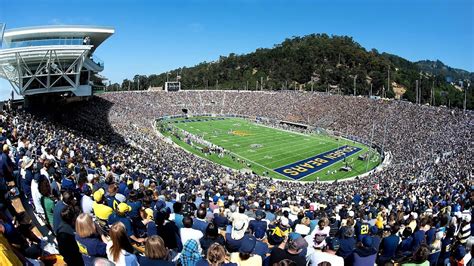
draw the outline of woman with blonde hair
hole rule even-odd
[[[169,266],[173,266],[174,264],[166,259],[168,259],[169,252],[165,245],[164,241],[160,236],[154,235],[155,236],[148,237],[145,243],[145,256],[139,257],[139,262],[141,266],[156,265]]]
[[[106,244],[108,241],[106,237],[98,234],[95,222],[94,223],[91,215],[86,213],[81,213],[77,218],[75,223],[76,237],[75,237],[79,247],[81,253],[89,256],[96,257],[107,257],[106,248]]]
[[[111,241],[107,243],[106,249],[107,257],[110,261],[114,262],[118,266],[122,265],[125,266],[134,266],[139,265],[136,256],[132,253],[134,253],[134,249],[129,240],[124,224],[120,222],[116,222],[111,226],[109,234],[110,234]]]

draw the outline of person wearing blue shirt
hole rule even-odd
[[[413,242],[412,231],[410,227],[405,227],[405,228],[402,235],[402,240],[398,248],[398,253],[402,256],[410,256],[412,253]]]
[[[183,204],[180,202],[175,202],[173,205],[174,221],[176,225],[179,229],[183,228],[184,226],[182,221],[184,217],[182,214]]]
[[[67,206],[73,206],[74,204],[74,197],[72,193],[68,191],[64,191],[62,194],[62,200],[58,201],[55,206],[53,210],[53,229],[55,233],[57,232],[59,224],[61,224],[61,211]]]
[[[124,224],[126,231],[128,237],[136,242],[140,243],[144,242],[145,238],[137,238],[134,234],[133,230],[132,223],[129,217],[127,217],[127,214],[132,208],[125,203],[119,203],[115,212],[109,216],[108,220],[108,224],[111,225],[115,224],[117,222],[121,222]]]
[[[336,255],[345,258],[347,258],[352,255],[353,252],[356,246],[356,241],[354,237],[354,230],[352,227],[348,227],[344,230],[344,234],[341,239],[340,237],[338,240],[340,245]]]
[[[425,219],[421,219],[420,223],[419,228],[413,235],[412,252],[414,252],[419,248],[421,244],[426,243],[426,239],[425,238],[426,232],[424,229],[428,221],[424,218]]]
[[[92,257],[106,257],[106,241],[105,237],[97,234],[95,225],[90,214],[82,213],[77,217],[75,225],[76,233],[75,237],[77,242],[80,249],[88,255]]]
[[[391,228],[388,228],[384,229],[385,233],[391,232],[389,233],[391,234],[383,238],[380,244],[379,250],[380,250],[379,256],[377,260],[377,264],[381,265],[385,265],[386,262],[388,262],[395,257],[398,245],[400,241],[400,237],[397,234],[399,227],[396,225]]]
[[[256,218],[256,220],[251,220],[249,223],[249,227],[257,239],[263,239],[265,235],[268,226],[267,222],[262,220],[263,219],[265,218],[265,214],[262,210],[258,210],[255,212]]]
[[[206,229],[208,225],[208,223],[209,222],[205,221],[206,215],[206,210],[204,209],[199,209],[197,212],[197,217],[193,219],[193,224],[192,228],[198,230],[200,230],[204,234],[206,233]]]
[[[126,203],[131,207],[131,211],[129,213],[129,217],[134,218],[139,216],[139,211],[142,206],[142,202],[138,200],[137,199],[137,192],[133,190],[129,194],[129,201],[128,199]]]

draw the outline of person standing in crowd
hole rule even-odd
[[[135,251],[127,235],[126,229],[123,223],[119,222],[115,222],[110,228],[110,233],[109,231],[111,241],[107,242],[106,248],[107,258],[118,266],[139,266],[138,261],[136,255],[134,255]]]
[[[399,242],[401,241],[399,236],[397,234],[399,230],[399,228],[396,224],[391,227],[387,226],[384,229],[384,237],[381,242],[380,246],[379,255],[377,259],[377,263],[382,265],[390,261],[395,258],[396,253]]]
[[[61,193],[62,199],[57,202],[54,207],[53,216],[53,229],[55,233],[58,229],[57,226],[59,225],[61,218],[61,213],[64,208],[68,206],[72,206],[71,207],[75,206],[76,202],[75,198],[73,193],[67,190],[66,190]]]
[[[54,200],[51,196],[51,189],[50,184],[45,178],[41,178],[39,184],[39,191],[42,196],[40,200],[41,204],[42,207],[45,212],[46,222],[51,231],[54,227],[54,211],[55,205]]]
[[[57,236],[58,248],[59,252],[63,257],[65,262],[69,265],[84,265],[84,262],[75,238],[74,223],[75,223],[76,215],[73,206],[67,206],[61,210],[61,220],[57,228]]]

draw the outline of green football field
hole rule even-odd
[[[380,155],[372,150],[369,161],[359,159],[359,155],[366,154],[368,147],[360,143],[324,134],[304,134],[272,128],[240,118],[218,118],[194,117],[187,119],[182,118],[163,121],[164,126],[160,129],[165,136],[169,136],[176,143],[185,149],[197,155],[228,167],[238,169],[249,168],[258,174],[286,180],[313,181],[319,177],[319,181],[341,179],[359,175],[372,169],[380,163]],[[194,143],[191,145],[185,142],[183,137],[179,139],[168,131],[162,128],[175,128],[174,133],[182,136],[177,129],[181,129],[223,148],[228,152],[223,157],[216,154],[206,154],[201,151],[203,145]],[[343,171],[341,167],[350,167],[351,171]],[[342,151],[352,150],[352,154],[347,153],[343,155]],[[349,148],[344,150],[344,146]]]

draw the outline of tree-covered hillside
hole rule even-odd
[[[463,71],[446,67],[445,71],[440,71],[427,61],[422,61],[414,63],[398,56],[385,53],[380,53],[375,49],[368,51],[350,37],[344,36],[331,36],[324,34],[313,34],[302,37],[294,37],[276,45],[272,48],[262,48],[248,54],[242,55],[230,54],[226,56],[221,56],[216,62],[204,62],[192,67],[184,67],[156,75],[145,76],[137,75],[131,80],[125,80],[120,84],[111,85],[108,89],[132,90],[163,86],[166,80],[175,80],[178,76],[182,84],[182,89],[229,89],[268,90],[295,89],[321,91],[328,91],[332,93],[354,94],[354,85],[357,95],[369,95],[372,90],[372,95],[390,97],[396,97],[416,102],[416,83],[419,79],[420,95],[420,100],[422,104],[434,102],[435,105],[447,105],[462,108],[464,99],[464,91],[446,81],[448,77],[457,82],[460,78],[474,80],[473,73],[465,72],[456,76],[451,73]],[[474,98],[468,90],[468,108],[473,109]],[[434,99],[430,96],[434,87]]]

